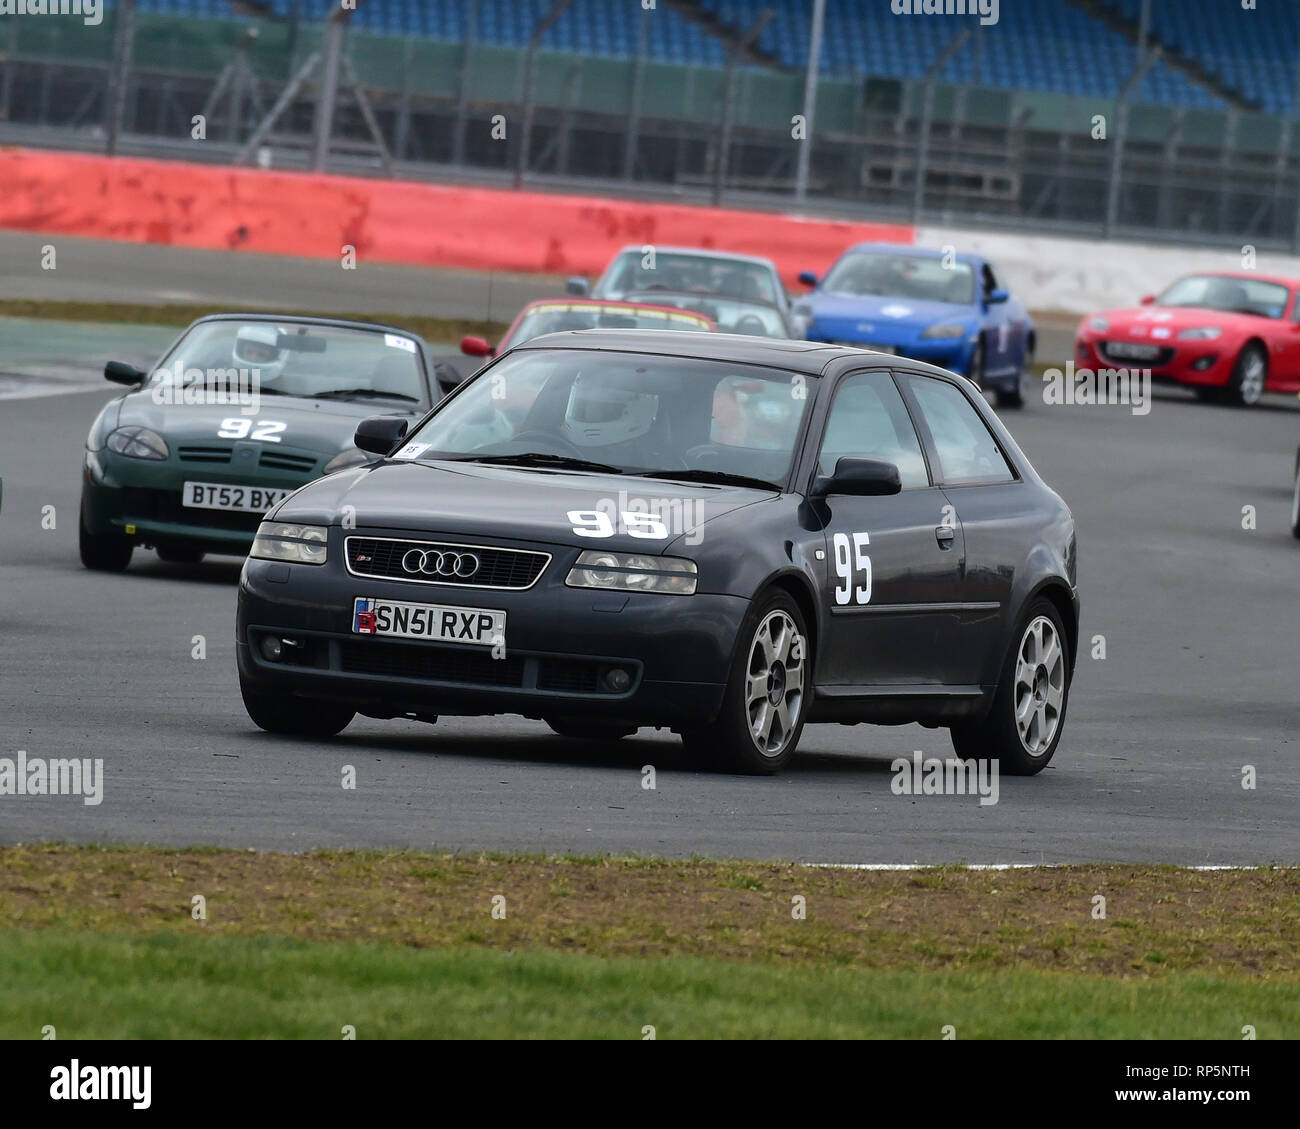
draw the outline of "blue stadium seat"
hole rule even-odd
[[[852,78],[877,77],[907,80],[919,78],[963,25],[977,34],[946,66],[943,81],[1111,98],[1137,63],[1136,50],[1124,36],[1066,0],[1001,3],[997,25],[980,29],[976,17],[894,16],[887,1],[827,0],[829,26],[821,54],[824,74]],[[1290,112],[1296,84],[1297,45],[1300,40],[1300,5],[1274,3],[1243,11],[1238,0],[1153,0],[1153,33],[1168,47],[1194,59],[1226,85],[1275,113]],[[640,6],[633,0],[577,0],[543,38],[545,49],[625,59],[636,52]],[[727,29],[743,34],[768,6],[777,13],[758,39],[758,47],[784,66],[801,70],[809,47],[809,0],[696,0],[701,10]],[[370,33],[458,41],[465,35],[469,0],[370,0],[357,10],[356,27]],[[727,61],[724,43],[675,8],[661,3],[650,15],[649,47],[652,59],[686,65],[721,66]],[[522,48],[552,0],[479,0],[476,33],[481,42]],[[1138,93],[1139,100],[1198,108],[1222,108],[1222,101],[1162,61],[1148,73]],[[226,0],[137,0],[140,12],[242,20]],[[288,19],[296,9],[315,22],[333,10],[338,0],[270,0],[277,16]],[[1136,21],[1142,0],[1101,0],[1120,15]]]

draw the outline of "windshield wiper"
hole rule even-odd
[[[682,470],[661,470],[641,473],[637,476],[653,479],[666,479],[724,485],[732,485],[781,492],[780,485],[760,478],[721,471],[702,469],[684,469]]]
[[[313,394],[307,398],[325,399],[340,398],[357,398],[361,397],[372,398],[395,399],[418,404],[418,398],[407,395],[389,391],[363,388],[352,388],[350,389],[333,389]]]
[[[524,452],[513,454],[481,456],[473,455],[452,457],[449,461],[462,461],[486,464],[549,467],[557,469],[581,470],[613,474],[624,474],[624,469],[611,465],[568,456],[537,452]]]

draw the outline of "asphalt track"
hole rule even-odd
[[[895,756],[949,754],[947,733],[912,727],[809,727],[792,767],[775,779],[736,778],[699,771],[666,732],[593,747],[556,737],[543,725],[514,717],[442,720],[437,726],[359,719],[333,742],[295,742],[261,734],[246,720],[234,671],[233,616],[239,562],[216,557],[195,568],[167,566],[143,551],[125,576],[91,575],[76,560],[79,453],[86,427],[112,390],[75,391],[93,369],[88,345],[64,346],[61,327],[51,326],[50,356],[75,352],[85,366],[64,385],[31,382],[27,398],[0,399],[0,756],[103,758],[104,802],[86,807],[78,797],[0,797],[0,840],[142,841],[300,850],[319,847],[394,847],[637,853],[872,863],[1121,860],[1203,864],[1300,863],[1300,729],[1295,687],[1300,653],[1295,587],[1300,548],[1287,529],[1292,462],[1300,434],[1300,410],[1279,397],[1253,412],[1201,405],[1176,392],[1160,394],[1147,417],[1118,408],[1032,406],[1006,418],[1029,455],[1070,503],[1080,524],[1084,640],[1064,739],[1053,766],[1034,779],[1001,779],[999,803],[981,807],[974,797],[904,797],[890,792],[890,763]],[[14,362],[0,320],[0,361],[18,387],[31,354]],[[339,785],[344,765],[356,766],[357,790]],[[1256,507],[1257,529],[1242,529],[1242,506]],[[1094,635],[1105,635],[1106,659],[1089,656]],[[647,763],[658,772],[655,791],[640,786]],[[1241,787],[1247,765],[1258,774],[1254,790]],[[206,641],[206,659],[191,657],[198,635]],[[42,528],[46,506],[54,507],[55,529]],[[133,345],[145,360],[152,338]],[[320,305],[339,309],[337,292]]]

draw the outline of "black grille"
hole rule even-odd
[[[494,660],[489,651],[404,644],[368,640],[364,641],[346,641],[341,644],[341,668],[344,672],[368,674],[470,685],[520,687],[524,678],[524,659],[508,657]]]
[[[259,461],[260,466],[271,469],[276,469],[302,473],[308,472],[314,469],[317,459],[313,456],[296,455],[281,451],[271,450],[262,450]]]
[[[539,578],[549,559],[547,553],[407,540],[389,540],[373,538],[352,537],[347,539],[347,554],[349,569],[358,575],[405,580],[418,580],[442,584],[515,589],[529,588]],[[477,570],[467,577],[415,574],[408,573],[402,566],[403,557],[412,549],[424,552],[472,553],[480,562]]]
[[[1170,363],[1174,356],[1174,348],[1103,341],[1098,346],[1102,358],[1114,364],[1129,366],[1136,364],[1151,367],[1162,367]],[[1139,356],[1132,355],[1134,350],[1146,354]]]
[[[177,449],[179,459],[183,461],[217,464],[230,463],[232,452],[230,446],[182,446]]]
[[[565,693],[592,694],[609,691],[600,685],[601,666],[595,662],[576,659],[551,658],[544,661],[539,672],[538,685],[539,689]]]

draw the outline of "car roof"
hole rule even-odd
[[[640,300],[591,298],[574,296],[561,296],[531,300],[526,304],[521,312],[526,312],[537,307],[550,305],[565,306],[592,306],[604,308],[613,307],[648,311],[667,314],[683,314],[695,319],[712,322],[708,316],[697,311],[670,306],[664,306]]]
[[[1300,284],[1300,280],[1279,275],[1264,274],[1257,271],[1206,270],[1189,272],[1180,276],[1176,281],[1194,277],[1218,277],[1245,280],[1253,280],[1280,285],[1290,288],[1294,288]]]
[[[658,330],[591,329],[559,332],[540,336],[512,348],[510,352],[538,349],[606,350],[633,353],[643,353],[777,367],[810,375],[820,375],[830,363],[841,358],[867,357],[893,361],[892,355],[818,342],[718,333]]]
[[[204,323],[222,321],[245,321],[318,326],[388,332],[411,338],[427,348],[427,343],[420,335],[400,326],[384,323],[261,311],[257,312],[225,312],[208,315],[195,319],[191,326]]]
[[[720,250],[678,246],[667,246],[654,244],[654,254],[679,254],[711,259],[743,262],[766,267],[776,271],[775,263],[770,258]],[[628,253],[642,254],[646,249],[644,245],[627,245],[620,250],[615,257]]]
[[[843,254],[858,252],[890,254],[929,259],[941,258],[950,253],[948,249],[924,247],[915,245],[883,242],[864,242],[849,247]],[[957,252],[953,257],[958,261],[975,265],[982,264],[987,260],[981,255],[968,252]]]

